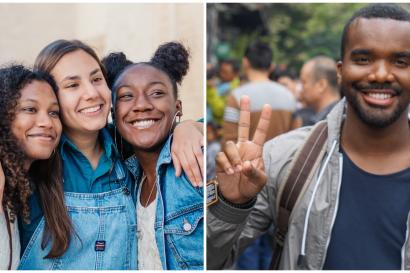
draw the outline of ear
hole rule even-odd
[[[269,68],[269,73],[270,75],[273,71],[274,73],[275,67],[276,67],[274,63],[272,63]]]
[[[176,100],[176,107],[177,115],[175,115],[181,117],[183,115],[182,110],[182,101],[180,100]]]
[[[319,91],[319,93],[323,93],[326,89],[328,85],[328,83],[326,79],[320,79],[320,80],[316,82],[316,85]]]
[[[245,57],[243,57],[242,60],[242,66],[245,70],[246,69],[249,67],[249,60]]]
[[[337,74],[338,78],[341,78],[342,73],[343,65],[342,61],[338,61],[337,64]]]

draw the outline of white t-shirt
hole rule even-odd
[[[137,208],[136,212],[137,216],[137,228],[138,250],[138,270],[162,270],[162,266],[160,258],[158,249],[156,243],[154,226],[155,222],[157,198],[150,204],[146,208],[142,206],[140,201],[141,189],[145,179],[143,179],[138,191],[137,200]]]
[[[10,252],[9,245],[9,238],[7,228],[6,218],[4,213],[0,213],[0,270],[8,270]],[[17,219],[15,219],[14,223],[11,223],[12,243],[12,248],[13,246],[12,253],[13,253],[12,258],[12,264],[11,269],[17,269],[20,259],[20,246],[19,233],[18,228]]]

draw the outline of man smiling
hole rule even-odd
[[[410,242],[408,238],[410,202],[410,132],[407,109],[410,99],[410,14],[399,6],[392,4],[376,4],[360,9],[346,24],[342,37],[341,60],[338,64],[338,73],[341,78],[341,87],[346,99],[341,101],[327,117],[328,135],[321,161],[315,166],[291,214],[279,267],[285,269],[410,269]],[[258,128],[259,134],[251,141],[247,140],[249,123],[249,100],[245,97],[241,102],[241,127],[238,131],[240,142],[227,144],[225,151],[217,156],[217,174],[219,185],[219,201],[210,207],[208,217],[208,269],[219,268],[229,265],[243,248],[265,231],[271,223],[277,223],[277,196],[282,190],[296,153],[306,140],[312,128],[302,128],[267,142],[263,150],[263,162],[261,144],[266,134],[266,121],[269,117],[269,108],[264,109]]]

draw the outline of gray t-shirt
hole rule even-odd
[[[9,238],[8,234],[6,221],[4,213],[0,213],[0,270],[8,270],[10,252],[9,247]],[[17,222],[17,218],[14,223],[11,224],[12,240],[12,245],[13,249],[12,250],[13,255],[12,258],[12,264],[11,269],[17,269],[20,259],[20,247],[19,234]]]

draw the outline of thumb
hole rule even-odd
[[[264,186],[266,183],[267,177],[264,171],[261,170],[254,167],[250,161],[245,161],[243,164],[243,168],[242,173],[250,180],[255,184],[262,186]]]

